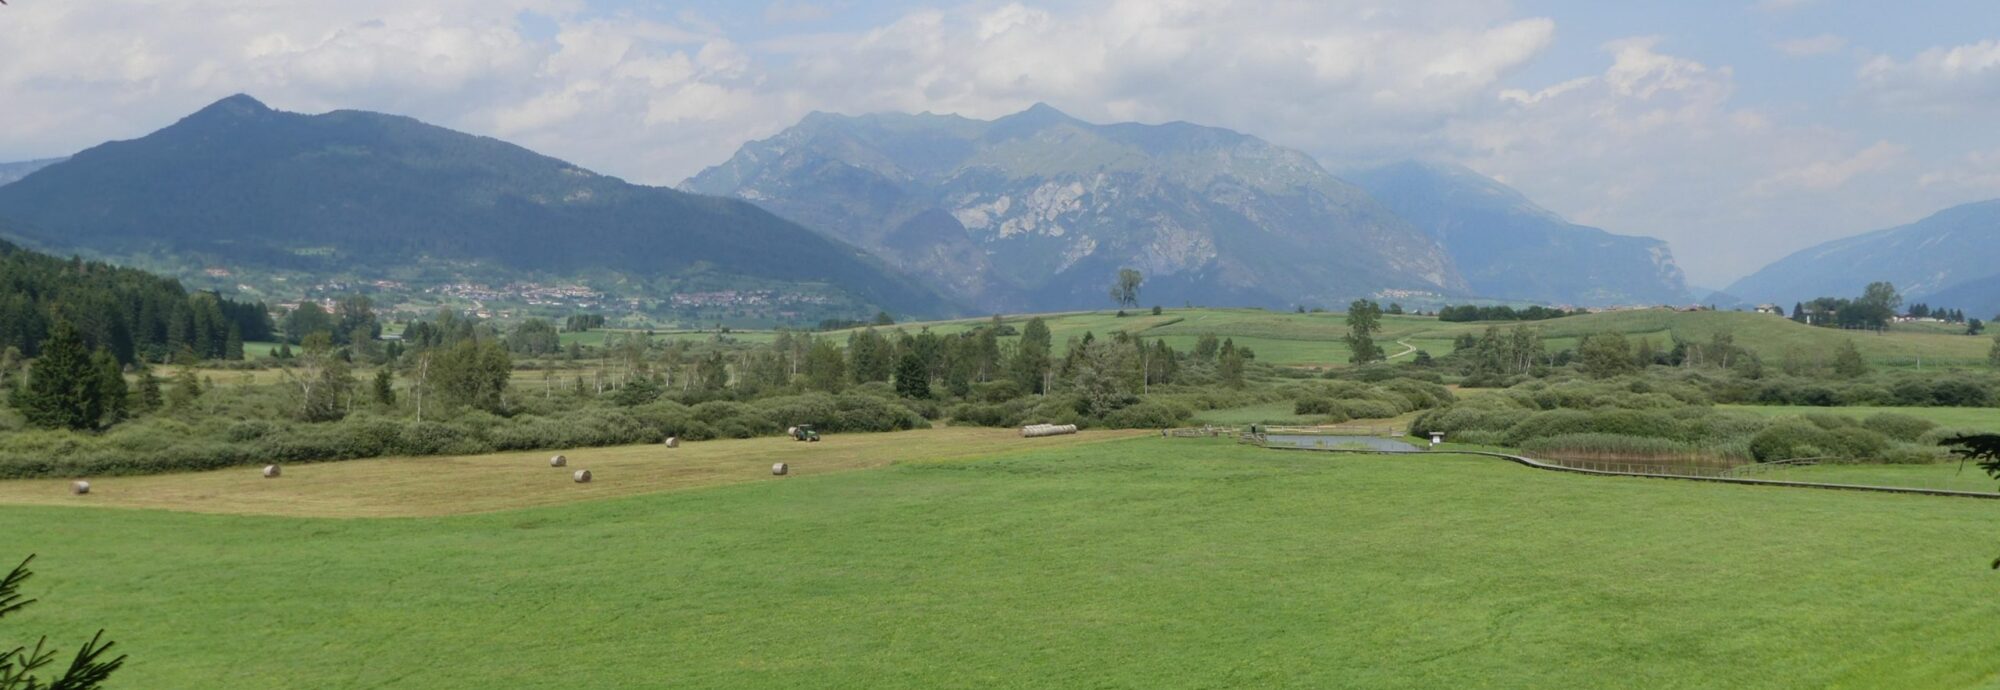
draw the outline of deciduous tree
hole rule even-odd
[[[1113,285],[1110,290],[1110,297],[1119,307],[1124,308],[1136,307],[1139,302],[1140,292],[1144,277],[1140,271],[1130,268],[1121,268],[1118,272]]]

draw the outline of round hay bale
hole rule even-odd
[[[588,483],[592,481],[592,475],[590,470],[586,469],[582,469],[573,473],[573,481],[577,483]]]
[[[773,465],[771,469],[773,475],[780,476],[787,475],[789,471],[788,464],[780,462]]]
[[[567,466],[567,458],[563,455],[556,455],[551,458],[550,459],[549,463],[551,467],[561,468]]]
[[[89,494],[91,487],[90,482],[79,480],[71,483],[70,489],[72,494],[79,495]]]
[[[266,478],[277,478],[281,476],[281,468],[277,465],[274,464],[265,466],[262,470],[262,476]]]
[[[787,428],[786,435],[788,436],[797,437],[799,432],[797,426],[792,426]]]
[[[668,437],[665,441],[665,446],[668,448],[678,448],[680,444],[678,437]]]

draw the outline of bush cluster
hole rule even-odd
[[[585,447],[659,442],[671,435],[693,440],[774,435],[795,424],[811,424],[826,433],[894,431],[930,427],[926,418],[894,398],[851,392],[838,395],[814,394],[775,397],[746,402],[710,401],[690,406],[666,400],[630,407],[595,405],[542,413],[524,412],[507,419],[482,412],[465,412],[446,420],[406,420],[361,413],[330,423],[211,419],[195,424],[164,417],[133,422],[96,436],[50,431],[14,433],[0,437],[0,478],[113,475],[203,470],[265,462],[300,463],[400,455],[476,454],[495,451]]]
[[[1456,399],[1449,390],[1439,384],[1404,378],[1369,384],[1345,380],[1311,383],[1295,389],[1294,414],[1324,417],[1335,423],[1356,419],[1387,419],[1418,410],[1432,409],[1452,403]]]

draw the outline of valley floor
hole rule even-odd
[[[951,430],[880,436],[866,469],[464,515],[375,507],[349,512],[314,508],[295,513],[432,515],[391,519],[336,519],[20,505],[19,488],[48,482],[0,483],[0,554],[40,553],[32,592],[44,601],[8,622],[71,644],[103,626],[131,658],[118,687],[172,688],[1073,687],[1974,687],[1998,682],[2000,579],[1989,569],[1996,502],[1571,476],[1465,456],[1380,457],[1268,452],[1220,440],[1080,438],[1058,445],[928,441]],[[762,440],[688,445],[680,453],[716,447],[717,462],[768,465],[771,454],[843,453],[832,437],[819,447]],[[531,478],[501,466],[551,473],[540,454],[472,468],[508,479],[458,483],[466,498]],[[342,463],[288,471],[286,502],[306,503],[324,471],[368,463]],[[349,479],[367,484],[427,470],[421,460],[389,460]],[[639,469],[616,469],[589,490],[634,481]],[[143,489],[105,481],[102,500]],[[450,491],[424,491],[403,500],[445,501]]]

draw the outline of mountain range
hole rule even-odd
[[[491,266],[502,276],[613,274],[609,281],[679,290],[732,286],[748,280],[798,293],[826,293],[853,301],[856,314],[876,309],[924,315],[952,312],[952,303],[864,252],[741,201],[631,184],[498,140],[456,132],[399,116],[350,110],[308,115],[273,110],[247,95],[228,97],[146,137],[98,145],[0,187],[0,218],[10,219],[13,233],[37,246],[118,256],[193,254],[214,265],[273,267],[321,274],[362,270],[365,275],[394,276],[434,265]]]
[[[66,158],[49,158],[15,162],[0,163],[0,185],[4,185],[20,179],[35,171],[55,163],[62,162]]]
[[[1044,104],[991,121],[932,114],[833,115],[819,112],[771,138],[747,143],[728,161],[691,177],[681,189],[746,199],[869,250],[984,311],[1105,306],[1107,289],[1119,268],[1138,268],[1146,277],[1143,296],[1151,304],[1334,305],[1356,297],[1399,292],[1439,297],[1468,295],[1469,287],[1439,245],[1358,188],[1329,174],[1309,156],[1237,132],[1182,123],[1100,125],[1083,122]]]
[[[922,316],[1100,307],[1119,268],[1142,270],[1144,303],[1336,307],[1358,296],[1431,305],[1478,298],[1593,306],[1685,302],[1687,286],[1664,243],[1570,223],[1500,183],[1457,165],[1409,162],[1335,175],[1306,154],[1225,129],[1188,124],[1091,124],[1042,104],[992,121],[934,114],[811,115],[775,136],[745,144],[731,159],[689,178],[678,190],[632,184],[498,140],[453,131],[400,116],[348,110],[311,115],[278,111],[242,94],[226,98],[150,135],[96,146],[71,157],[0,165],[0,233],[45,249],[151,262],[190,279],[220,267],[325,276],[452,281],[471,273],[493,280],[585,279],[664,301],[689,291],[761,288],[784,296],[813,295],[844,313],[894,312]]]
[[[1682,272],[1666,243],[1653,238],[1617,235],[1597,228],[1574,224],[1537,205],[1516,190],[1462,166],[1445,163],[1408,161],[1350,173],[1347,177],[1401,217],[1425,231],[1445,248],[1475,294],[1489,298],[1561,304],[1592,305],[1681,304],[1691,298]]]
[[[2000,256],[2000,199],[1955,206],[1909,224],[1827,242],[1794,253],[1742,279],[1724,291],[1748,301],[1787,304],[1823,296],[1857,297],[1869,282],[1890,281],[1909,299],[1961,310],[1982,318],[2000,311],[2000,264],[1993,259]]]

